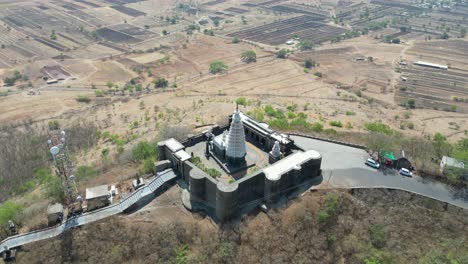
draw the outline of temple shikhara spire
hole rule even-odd
[[[234,113],[228,135],[227,136],[227,141],[225,142],[226,146],[226,158],[228,162],[236,163],[244,160],[246,153],[246,145],[245,138],[244,129],[238,108]]]

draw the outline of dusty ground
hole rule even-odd
[[[318,262],[323,263],[360,263],[372,259],[385,263],[428,263],[429,257],[445,260],[451,257],[463,264],[467,257],[466,252],[467,220],[466,211],[425,198],[399,191],[377,190],[359,190],[351,194],[346,192],[324,192],[308,193],[300,199],[289,203],[287,208],[267,213],[254,213],[241,222],[219,228],[203,217],[186,212],[179,203],[180,191],[175,187],[135,213],[115,217],[74,230],[61,237],[25,246],[19,251],[17,263],[66,263],[89,262],[114,263],[118,262],[145,263],[149,262],[172,263],[183,255],[187,256],[189,263],[203,263],[208,260],[212,263],[267,263],[280,260],[292,263]],[[325,223],[318,223],[318,212],[325,210],[326,199],[331,196],[338,197],[338,205],[333,217]],[[377,226],[384,230],[377,236],[373,229]]]

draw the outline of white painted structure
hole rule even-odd
[[[244,129],[242,121],[241,120],[240,113],[237,109],[234,113],[229,131],[227,136],[226,147],[226,158],[236,160],[245,158],[246,153],[246,143]]]
[[[448,70],[448,66],[446,65],[437,64],[421,61],[416,61],[412,63],[419,66],[421,66],[435,68],[439,69]]]

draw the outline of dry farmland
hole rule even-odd
[[[421,43],[408,50],[406,53],[413,61],[418,60],[447,65],[450,66],[448,70],[435,69],[409,64],[410,65],[401,67],[401,77],[398,86],[398,91],[395,97],[404,104],[405,100],[414,99],[417,107],[439,109],[447,111],[455,111],[468,112],[468,93],[468,44],[464,41],[439,41],[437,42]]]

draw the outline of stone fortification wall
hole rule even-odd
[[[204,209],[209,213],[213,213],[215,218],[220,221],[226,221],[237,215],[240,210],[247,206],[251,207],[257,205],[273,203],[278,201],[280,197],[294,191],[310,179],[320,175],[321,155],[313,151],[302,152],[291,155],[297,155],[299,159],[292,157],[287,160],[281,160],[271,166],[278,166],[278,170],[275,169],[267,175],[268,167],[252,175],[243,178],[235,182],[229,183],[218,181],[213,178],[198,168],[189,160],[182,161],[178,159],[177,155],[171,152],[164,142],[160,142],[158,146],[162,159],[166,159],[170,160],[174,170],[188,185],[191,203],[195,203],[202,204]]]

